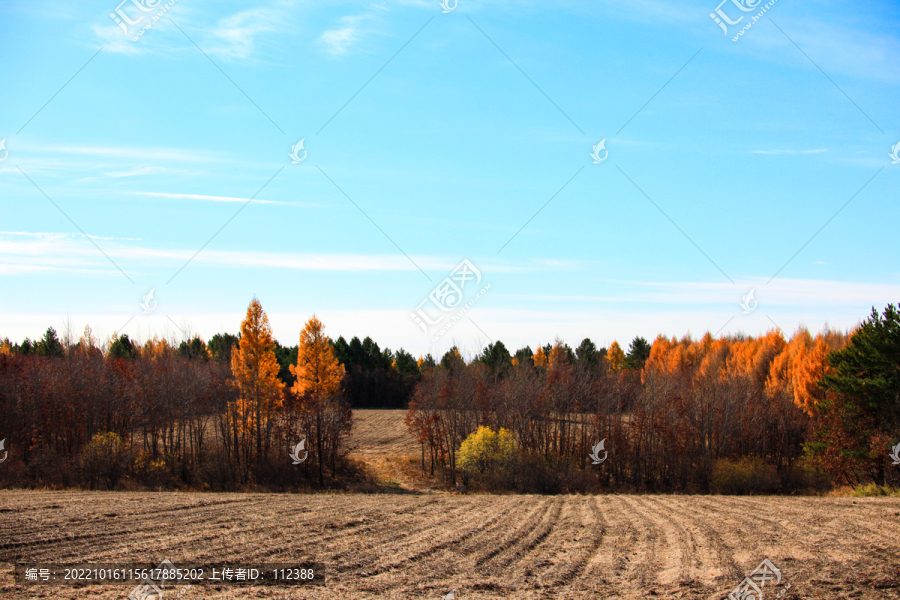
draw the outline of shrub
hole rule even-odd
[[[81,459],[82,472],[89,483],[91,490],[104,485],[112,490],[124,475],[128,467],[129,459],[129,449],[117,434],[110,432],[102,432],[94,435],[90,442],[83,449]]]
[[[133,471],[135,478],[155,489],[170,484],[171,475],[170,477],[171,470],[169,465],[172,461],[172,456],[154,458],[149,452],[143,451],[137,456],[133,466]]]
[[[536,453],[527,453],[522,456],[519,471],[519,487],[522,492],[528,493],[555,494],[562,491],[563,485],[561,474],[550,465],[544,457]]]
[[[779,480],[777,470],[760,459],[755,457],[745,457],[735,461],[727,459],[718,460],[714,465],[709,489],[714,493],[732,495],[759,494],[773,493],[778,488]]]
[[[517,447],[512,433],[502,428],[497,433],[487,426],[482,426],[463,441],[457,453],[457,467],[463,472],[464,480],[472,479],[488,488],[507,487],[512,481],[515,475],[517,459]]]
[[[781,473],[781,484],[780,488],[782,493],[819,493],[827,491],[834,486],[830,475],[820,469],[811,461],[804,459],[792,465]]]
[[[870,484],[857,486],[852,491],[851,495],[855,497],[897,496],[900,496],[900,489],[881,485],[874,483],[870,483]]]

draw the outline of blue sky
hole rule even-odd
[[[513,349],[561,338],[575,346],[585,336],[602,345],[642,336],[745,332],[853,327],[874,306],[899,301],[897,228],[899,167],[888,155],[900,139],[900,4],[777,0],[736,42],[731,39],[765,4],[728,0],[720,9],[733,21],[726,36],[710,17],[716,2],[609,1],[525,2],[461,0],[446,14],[438,1],[356,2],[145,2],[146,13],[128,1],[43,2],[5,1],[0,8],[5,58],[0,65],[0,138],[6,138],[0,166],[0,337],[38,337],[48,325],[78,336],[87,323],[102,337],[117,331],[141,338],[236,331],[252,296],[260,297],[281,343],[294,344],[305,320],[316,312],[332,336],[371,336],[383,346],[440,354],[454,343],[470,354],[498,338]],[[411,317],[418,307],[436,322],[449,317],[428,298],[465,258],[481,275],[460,290],[466,311],[441,335],[442,324],[421,330]],[[126,36],[109,15],[118,8],[136,24]],[[305,159],[294,165],[288,153],[303,138]],[[589,153],[604,138],[603,162],[595,164]],[[167,12],[137,39],[131,40],[166,5]],[[739,306],[751,289],[750,312]]]

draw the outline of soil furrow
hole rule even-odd
[[[295,564],[316,560],[327,581],[321,586],[202,586],[178,600],[283,600],[437,600],[455,588],[459,600],[536,600],[656,599],[707,600],[723,598],[764,558],[772,560],[792,587],[782,600],[829,598],[852,600],[900,600],[900,556],[888,540],[900,517],[900,498],[805,498],[694,496],[600,496],[320,495],[92,494],[0,491],[0,505],[12,509],[0,514],[0,557],[21,561],[96,563],[148,562],[167,557],[177,565],[230,561]],[[37,598],[119,600],[135,586],[97,586],[84,588],[15,584],[7,564],[0,566],[0,598],[17,600]],[[767,600],[785,587],[766,588]]]

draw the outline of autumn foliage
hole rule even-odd
[[[300,428],[312,439],[313,446],[322,460],[317,461],[319,483],[323,483],[324,464],[328,462],[333,477],[336,469],[336,462],[341,452],[341,441],[350,432],[352,417],[349,405],[340,395],[345,369],[336,358],[334,349],[329,338],[324,333],[324,325],[314,315],[306,324],[300,335],[297,363],[289,368],[297,379],[291,390],[298,400],[297,413]]]
[[[230,450],[242,479],[249,482],[251,461],[259,465],[266,460],[270,452],[275,416],[282,407],[284,383],[278,378],[279,366],[274,353],[275,344],[268,318],[258,299],[254,298],[247,310],[246,316],[241,325],[241,338],[238,346],[232,350],[231,359],[232,385],[237,389],[237,398],[227,405],[223,427],[227,431],[226,448]]]
[[[537,492],[616,490],[743,493],[792,492],[832,483],[892,485],[900,472],[886,457],[900,435],[900,313],[892,306],[873,314],[850,334],[827,330],[814,335],[802,328],[788,338],[776,329],[759,336],[657,338],[651,343],[636,337],[626,351],[616,342],[602,349],[586,338],[576,349],[558,339],[533,351],[526,346],[512,354],[498,340],[469,360],[454,346],[439,359],[380,349],[370,338],[331,341],[318,317],[308,319],[294,348],[279,345],[259,300],[252,299],[238,335],[218,334],[207,342],[195,337],[178,342],[157,338],[141,343],[116,333],[101,343],[88,327],[77,341],[48,329],[41,339],[15,344],[0,340],[0,436],[9,455],[0,468],[0,485],[284,490],[337,484],[349,468],[347,439],[352,427],[351,403],[392,406],[410,396],[405,423],[418,444],[421,471],[452,486],[463,480],[490,490],[498,487]],[[293,464],[287,453],[304,439],[307,454],[301,464]],[[594,465],[587,453],[603,439],[608,457]]]
[[[828,330],[813,337],[803,328],[788,340],[777,329],[759,337],[680,339],[659,336],[649,348],[649,357],[635,358],[647,346],[635,342],[628,357],[616,341],[604,352],[597,352],[587,339],[575,353],[559,340],[550,348],[538,348],[531,364],[513,359],[504,371],[494,366],[504,362],[486,352],[467,364],[459,362],[453,349],[436,367],[426,371],[412,402],[406,423],[421,445],[421,467],[429,473],[437,472],[455,483],[460,468],[455,450],[480,427],[510,430],[523,457],[519,488],[540,491],[592,489],[599,487],[671,491],[709,491],[715,469],[741,459],[753,460],[778,474],[777,489],[786,490],[806,486],[813,468],[803,457],[804,443],[812,438],[818,407],[828,394],[818,383],[833,369],[828,365],[828,354],[847,345],[848,335]],[[591,446],[604,438],[610,459],[599,469],[586,458]]]
[[[113,335],[101,345],[88,327],[78,341],[60,340],[52,328],[36,343],[16,344],[0,341],[0,436],[9,455],[0,472],[0,484],[102,487],[192,487],[198,489],[285,489],[328,484],[323,475],[326,465],[332,482],[343,464],[343,445],[351,425],[351,414],[342,396],[343,366],[337,362],[321,322],[313,317],[301,336],[301,352],[296,368],[299,379],[289,390],[282,379],[270,322],[258,299],[252,299],[237,336],[214,336],[209,346],[197,337],[177,343],[157,337],[139,345],[126,335]],[[311,449],[303,464],[295,467],[287,454],[306,435]]]

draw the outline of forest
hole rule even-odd
[[[310,318],[293,347],[277,343],[260,301],[251,301],[238,335],[218,334],[205,341],[197,337],[177,343],[157,338],[138,344],[123,333],[99,342],[88,327],[76,342],[49,328],[41,339],[0,343],[0,436],[9,455],[0,469],[0,486],[105,489],[288,490],[334,488],[362,475],[347,453],[354,408],[405,408],[406,424],[419,447],[418,470],[450,487],[538,492],[654,491],[684,493],[817,493],[835,486],[896,485],[900,473],[889,456],[900,435],[900,316],[893,304],[876,311],[851,332],[798,330],[788,338],[777,329],[758,336],[634,339],[625,351],[616,341],[602,349],[586,338],[574,349],[563,341],[510,351],[498,340],[467,360],[454,346],[439,359],[380,348],[371,338],[329,339],[319,318]],[[285,451],[303,438],[308,455],[297,468],[285,469]],[[604,458],[599,465],[588,457],[599,442]]]

